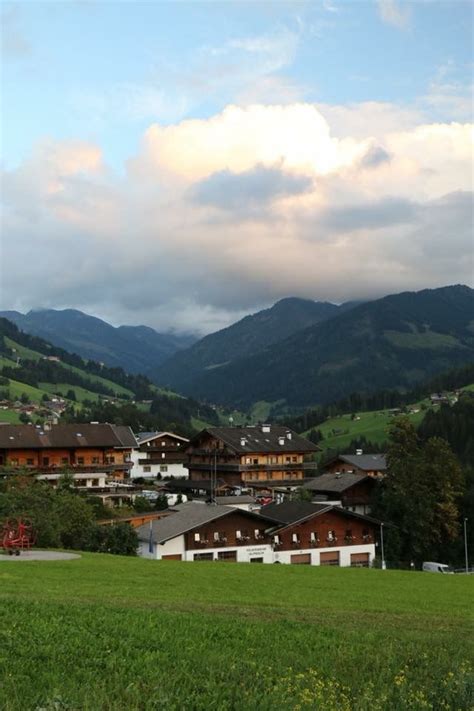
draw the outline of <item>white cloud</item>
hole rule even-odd
[[[376,0],[378,13],[382,21],[404,31],[410,26],[411,20],[411,9],[408,0]]]
[[[472,238],[469,227],[473,131],[470,125],[454,123],[425,124],[420,113],[386,105],[366,104],[346,108],[297,103],[288,105],[229,106],[210,118],[180,121],[168,126],[153,124],[145,133],[139,153],[128,162],[126,176],[119,179],[104,164],[100,147],[84,143],[45,141],[19,169],[4,174],[4,271],[2,276],[4,307],[74,306],[129,323],[145,322],[157,327],[207,331],[220,327],[247,311],[288,295],[335,300],[372,297],[407,288],[419,288],[454,282],[469,282],[472,277]]]

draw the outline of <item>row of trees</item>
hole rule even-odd
[[[37,536],[37,544],[43,547],[62,548],[104,552],[135,556],[138,545],[137,534],[129,524],[123,522],[100,527],[97,522],[98,517],[106,517],[103,505],[100,500],[85,496],[75,490],[71,475],[64,475],[55,489],[45,482],[37,481],[33,475],[9,477],[0,482],[0,522],[13,518],[21,517],[30,519]]]

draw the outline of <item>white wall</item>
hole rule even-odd
[[[163,556],[180,554],[184,557],[185,549],[184,536],[180,535],[164,544],[153,543],[153,553],[150,553],[149,548],[149,541],[141,541],[138,550],[138,556],[160,560]]]
[[[131,457],[133,465],[130,471],[130,477],[132,479],[141,477],[146,478],[156,478],[159,473],[164,478],[168,477],[187,478],[189,473],[182,463],[167,463],[166,458],[158,464],[147,464],[149,465],[138,464],[138,459],[145,459],[147,455],[147,452],[140,452],[137,450],[132,450]],[[145,466],[151,467],[149,472],[144,471]],[[163,466],[167,467],[167,471],[160,471]],[[159,456],[155,453],[155,457]]]

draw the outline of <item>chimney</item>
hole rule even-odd
[[[279,436],[278,441],[279,445],[282,446],[285,444],[285,437],[281,436]]]
[[[262,433],[268,433],[271,431],[271,427],[270,424],[262,424],[261,431],[262,429]]]
[[[356,455],[359,456],[363,454],[363,450],[361,449],[357,449],[356,451]]]
[[[241,437],[240,440],[240,444],[243,448],[246,444],[246,439],[245,437]]]
[[[292,432],[288,430],[287,432],[286,430],[286,438],[289,440],[293,439],[292,438]]]

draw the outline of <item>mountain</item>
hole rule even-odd
[[[188,436],[203,426],[220,424],[220,417],[214,408],[167,391],[161,391],[143,375],[129,374],[120,368],[106,366],[91,360],[84,361],[79,355],[70,353],[38,337],[20,331],[16,325],[0,316],[0,399],[2,403],[0,410],[0,423],[41,422],[54,411],[68,422],[83,422],[98,421],[129,425],[136,431],[173,430]]]
[[[233,325],[207,336],[195,343],[189,348],[174,355],[153,372],[153,378],[156,382],[165,383],[173,388],[184,389],[208,370],[221,367],[240,358],[251,356],[268,347],[281,341],[295,333],[310,326],[327,320],[344,311],[354,307],[356,302],[339,306],[326,302],[319,302],[293,297],[280,300],[270,308],[245,317]]]
[[[258,401],[273,402],[283,400],[289,405],[298,407],[338,400],[353,392],[369,392],[386,388],[410,388],[416,383],[441,371],[474,361],[474,291],[466,286],[458,285],[417,292],[406,292],[359,305],[330,319],[302,330],[256,354],[205,371],[187,380],[182,392],[214,402],[244,408]]]
[[[171,334],[161,334],[146,326],[126,326],[114,327],[102,320],[74,309],[58,310],[47,309],[43,310],[33,310],[24,315],[15,311],[0,311],[0,316],[9,320],[27,333],[41,337],[66,350],[76,353],[84,358],[99,361],[114,367],[121,367],[132,373],[147,373],[180,349],[188,347],[195,339],[189,336],[178,336]]]

